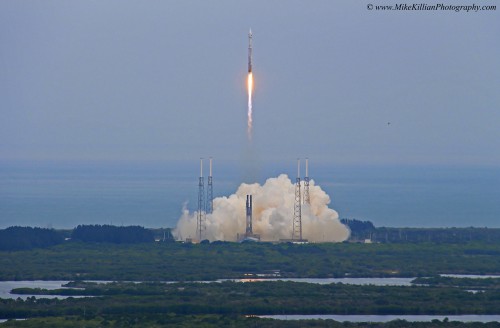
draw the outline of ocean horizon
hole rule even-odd
[[[73,228],[80,224],[139,225],[152,228],[161,227],[175,227],[185,205],[191,211],[196,210],[199,170],[199,161],[137,162],[45,161],[38,162],[22,161],[0,161],[0,229],[12,226],[32,226],[65,229]],[[415,165],[356,165],[318,164],[310,163],[310,176],[331,198],[330,207],[339,212],[339,217],[372,221],[375,226],[406,227],[481,227],[500,228],[500,172],[499,167]],[[262,183],[268,178],[286,174],[294,181],[296,172],[295,162],[262,164],[249,175],[247,168],[239,162],[222,161],[214,163],[214,197],[227,196],[234,193],[242,181]]]

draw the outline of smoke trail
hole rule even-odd
[[[226,197],[219,197],[214,199],[213,213],[206,216],[206,233],[205,238],[211,241],[218,240],[235,241],[237,233],[244,233],[246,226],[246,214],[245,209],[246,195],[253,194],[253,232],[260,235],[262,241],[276,241],[280,239],[290,239],[292,234],[292,222],[295,196],[294,185],[287,175],[283,174],[276,178],[270,178],[262,185],[257,183],[251,184],[241,184],[236,193]],[[329,208],[330,198],[324,191],[311,180],[310,185],[310,205],[303,205],[302,212],[303,237],[312,242],[338,242],[346,240],[349,235],[349,229],[339,222],[337,212]],[[174,234],[178,240],[189,237],[195,237],[197,212],[191,213],[184,206],[183,213],[178,222]]]
[[[247,80],[248,96],[248,112],[247,114],[248,118],[247,129],[247,133],[249,141],[253,140],[252,139],[252,101],[253,81],[253,75],[251,71],[250,73],[249,71]]]

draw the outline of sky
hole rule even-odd
[[[188,160],[211,156],[224,161],[245,157],[249,150],[260,159],[277,160],[309,156],[318,162],[348,164],[392,164],[500,165],[500,10],[475,12],[433,11],[380,11],[367,9],[367,5],[394,5],[389,0],[239,1],[126,1],[27,1],[2,0],[0,7],[0,160]],[[253,31],[254,117],[254,136],[250,147],[246,135],[247,94],[246,89],[248,29]],[[459,0],[445,4],[471,4]],[[477,5],[492,4],[488,1],[476,1]]]

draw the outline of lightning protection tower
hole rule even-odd
[[[207,188],[207,193],[206,212],[207,214],[211,214],[213,211],[213,187],[212,168],[212,159],[210,156],[209,163],[209,172]]]
[[[204,236],[205,227],[204,196],[204,189],[203,166],[203,160],[204,159],[200,158],[200,170],[198,197],[198,205],[197,228],[197,234],[200,242],[202,241],[202,237]]]
[[[305,161],[305,168],[304,187],[304,204],[310,205],[309,185],[309,181],[308,168],[308,158],[306,158]]]
[[[302,231],[301,208],[301,199],[300,164],[300,157],[297,161],[297,175],[295,187],[295,194],[294,215],[293,222],[292,241],[302,241]]]

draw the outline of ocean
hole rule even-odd
[[[72,228],[80,224],[140,225],[147,227],[175,227],[184,205],[192,211],[196,209],[199,171],[198,160],[187,162],[48,162],[0,161],[0,229],[12,226],[29,226],[61,228]],[[309,176],[331,196],[330,207],[336,210],[341,218],[352,218],[371,221],[377,226],[406,227],[483,227],[500,228],[500,169],[496,167],[396,166],[377,166],[321,164],[316,166],[311,162]],[[214,197],[233,194],[246,175],[239,162],[216,162],[214,168]],[[288,163],[272,163],[268,165],[261,165],[257,179],[260,183],[281,173],[295,175],[295,161]]]

